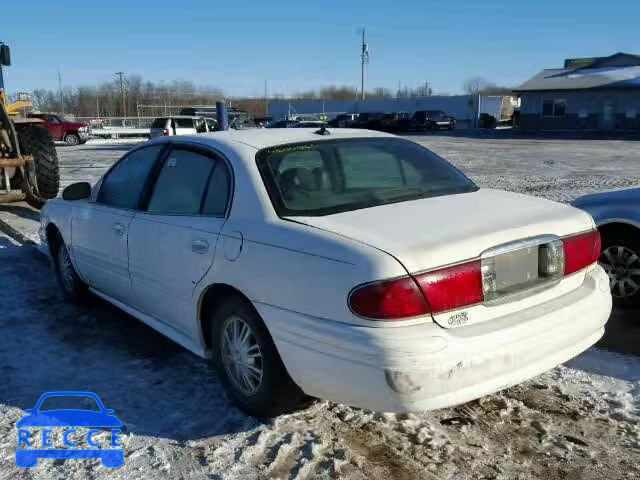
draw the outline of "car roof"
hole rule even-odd
[[[359,129],[333,129],[329,127],[327,131],[331,134],[327,135],[317,134],[318,128],[282,128],[260,129],[232,130],[205,133],[194,136],[188,136],[190,141],[195,140],[201,143],[214,143],[218,141],[222,143],[240,143],[257,149],[261,149],[290,143],[315,142],[335,139],[356,138],[387,137],[395,137],[390,134],[371,130]]]

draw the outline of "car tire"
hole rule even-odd
[[[53,257],[56,275],[62,294],[65,299],[74,303],[82,303],[87,298],[88,292],[88,287],[79,277],[71,261],[67,247],[59,233],[57,233],[53,245],[54,259]]]
[[[620,308],[635,308],[640,307],[640,235],[636,232],[630,232],[626,230],[610,230],[602,233],[602,252],[599,262],[609,276],[614,305]]]
[[[231,295],[225,298],[212,314],[211,343],[214,353],[215,364],[228,397],[236,406],[249,415],[260,418],[269,418],[299,408],[307,397],[288,375],[267,328],[251,304],[240,297]]]
[[[22,155],[32,155],[34,160],[25,166],[26,177],[17,172],[14,178],[17,185],[18,181],[26,195],[26,201],[35,208],[41,208],[45,201],[56,197],[59,191],[60,178],[57,154],[53,140],[50,134],[45,128],[38,125],[30,125],[18,130],[18,138]],[[37,185],[37,189],[34,188],[34,181]]]
[[[80,138],[77,134],[73,133],[68,133],[70,134],[65,135],[64,140],[67,145],[71,146],[75,146],[80,144]]]
[[[454,130],[455,126],[453,123],[450,123],[448,127],[448,130]]]

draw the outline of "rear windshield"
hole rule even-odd
[[[469,179],[443,159],[429,150],[409,140],[390,138],[360,138],[284,145],[261,150],[257,155],[257,164],[275,209],[280,216],[319,216],[428,197],[471,192],[478,189]]]
[[[166,128],[167,122],[167,118],[162,117],[164,118],[156,118],[151,125],[150,129],[151,128],[162,128],[162,129]]]

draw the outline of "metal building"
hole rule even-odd
[[[607,57],[575,58],[565,60],[563,68],[545,69],[513,91],[520,96],[520,128],[528,130],[601,130],[640,131],[640,56],[622,53],[617,53]]]

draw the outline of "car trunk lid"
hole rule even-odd
[[[496,264],[502,276],[514,282],[515,290],[527,288],[526,282],[518,285],[518,275],[527,274],[526,268],[531,268],[532,255],[539,255],[535,249],[537,244],[591,230],[595,227],[593,221],[588,214],[572,207],[542,199],[519,194],[488,189],[481,189],[476,192],[429,198],[384,205],[331,215],[316,217],[293,217],[292,220],[360,241],[392,255],[413,275],[480,258],[483,253],[494,251],[501,254],[513,251],[515,246],[517,253],[502,256]],[[558,294],[564,293],[564,289],[558,289]],[[522,249],[529,249],[529,255]]]

